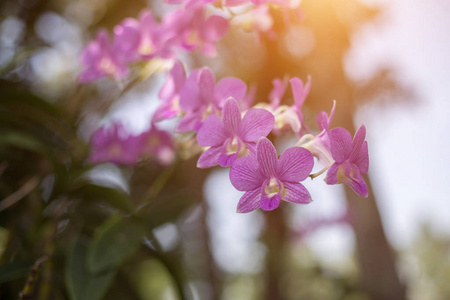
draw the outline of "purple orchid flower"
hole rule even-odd
[[[207,68],[193,71],[185,82],[180,92],[180,107],[186,113],[179,123],[176,129],[180,132],[198,131],[202,125],[205,118],[211,114],[219,114],[226,100],[231,97],[240,102],[245,97],[247,88],[245,83],[236,78],[229,77],[221,79],[216,85],[214,75],[211,70]]]
[[[306,98],[309,93],[311,86],[311,78],[312,77],[308,76],[308,80],[306,84],[303,84],[303,82],[300,78],[296,77],[292,78],[290,81],[294,99],[295,104],[291,107],[296,113],[300,122],[301,126],[300,131],[297,133],[307,132],[308,130],[304,122],[303,118],[302,107],[304,102]]]
[[[140,139],[137,137],[129,134],[125,129],[121,123],[115,123],[113,126],[108,128],[104,127],[98,129],[91,137],[90,143],[91,145],[91,151],[89,159],[91,163],[96,164],[106,162],[124,165],[135,165],[139,161],[140,143]]]
[[[127,67],[123,60],[121,59],[119,50],[116,44],[112,44],[109,39],[107,31],[102,30],[98,32],[96,39],[88,43],[81,56],[81,62],[84,67],[83,71],[79,78],[80,83],[87,83],[92,82],[108,75],[113,77],[116,79],[121,79],[125,77],[127,73]]]
[[[171,53],[168,46],[164,41],[164,37],[167,33],[163,29],[155,20],[150,10],[144,10],[140,13],[139,20],[128,18],[124,20],[114,28],[115,42],[122,55],[124,60],[128,62],[133,62],[142,59],[146,60],[156,56],[166,58],[170,57]]]
[[[170,72],[169,76],[163,87],[161,89],[159,93],[159,97],[163,102],[156,110],[153,116],[153,120],[156,122],[166,119],[170,119],[176,117],[180,111],[179,96],[180,91],[183,86],[186,79],[185,71],[183,65],[180,61],[176,61]]]
[[[330,136],[330,127],[334,114],[336,105],[336,101],[333,101],[333,106],[329,117],[326,112],[322,111],[317,115],[316,119],[322,132],[315,136],[307,134],[302,137],[297,144],[311,151],[311,152],[325,168],[328,168],[334,161],[331,154],[330,147],[331,149]]]
[[[269,95],[270,104],[264,107],[273,113],[275,117],[275,127],[273,133],[277,135],[282,133],[290,129],[296,134],[300,134],[301,130],[305,128],[303,121],[303,116],[301,110],[302,105],[305,99],[309,89],[309,85],[307,85],[307,90],[303,88],[303,83],[299,78],[295,77],[290,80],[295,102],[295,104],[291,106],[284,105],[280,105],[288,84],[288,78],[286,77],[282,79],[273,79],[273,88]]]
[[[163,25],[166,31],[171,33],[170,42],[190,51],[195,49],[199,49],[206,55],[211,56],[215,56],[216,52],[216,43],[225,36],[229,28],[229,24],[228,20],[221,16],[215,15],[206,18],[204,4],[209,1],[189,1],[183,9],[178,10],[164,18]]]
[[[306,204],[312,201],[307,189],[299,182],[305,180],[312,170],[314,162],[312,154],[307,149],[296,147],[292,147],[284,151],[278,160],[277,152],[274,146],[267,138],[263,137],[258,141],[257,146],[256,156],[251,156],[243,157],[235,161],[231,167],[230,176],[231,182],[236,189],[240,191],[245,191],[238,204],[237,211],[243,213],[250,212],[260,207],[264,210],[273,210],[279,206],[281,200],[301,204]]]
[[[205,122],[198,132],[197,137],[198,144],[203,147],[211,147],[200,156],[197,166],[201,168],[206,168],[218,165],[225,167],[231,166],[234,161],[239,157],[245,156],[250,152],[255,152],[256,141],[261,137],[267,136],[273,128],[274,122],[274,118],[271,113],[263,109],[249,109],[242,119],[241,112],[237,103],[234,99],[230,98],[225,104],[222,111],[222,120],[216,115],[211,115],[205,119]]]
[[[288,83],[288,77],[286,76],[282,79],[276,78],[272,81],[273,87],[273,88],[269,95],[270,105],[273,109],[275,109],[279,107],[282,99],[284,97]]]
[[[367,174],[369,166],[368,145],[366,140],[365,142],[366,129],[363,124],[357,131],[352,142],[352,138],[349,132],[345,129],[340,127],[334,128],[330,131],[330,140],[332,157],[336,161],[330,168],[325,179],[326,183],[330,185],[341,183],[347,185],[355,191],[360,197],[368,197],[368,188],[361,174]]]
[[[175,159],[176,155],[174,142],[172,136],[166,131],[158,129],[153,123],[149,130],[145,131],[138,136],[140,140],[141,145],[140,150],[140,154],[144,157],[150,157],[155,158],[157,162],[161,165],[166,166],[170,165]]]

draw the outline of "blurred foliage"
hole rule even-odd
[[[407,253],[405,253],[405,257],[401,264],[405,276],[409,281],[411,285],[410,294],[410,299],[415,300],[421,299],[442,300],[450,298],[450,288],[448,284],[448,279],[450,275],[450,237],[436,232],[427,224],[422,224],[421,231],[415,239]]]

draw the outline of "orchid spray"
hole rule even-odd
[[[187,157],[198,155],[197,167],[204,168],[218,166],[230,169],[230,181],[237,190],[245,192],[237,206],[237,211],[245,213],[260,208],[267,210],[277,209],[281,200],[294,203],[303,204],[311,202],[311,195],[300,182],[309,177],[314,178],[328,171],[325,180],[325,184],[346,184],[362,197],[367,197],[368,191],[362,174],[367,174],[369,165],[368,148],[365,138],[365,127],[361,126],[352,140],[350,133],[344,128],[330,128],[336,108],[336,100],[329,115],[323,111],[316,117],[321,132],[315,134],[309,130],[303,108],[311,87],[311,77],[304,81],[298,77],[275,79],[267,102],[254,103],[256,93],[254,86],[248,90],[246,83],[236,77],[224,77],[217,81],[214,72],[208,67],[189,70],[182,61],[179,54],[196,50],[207,56],[217,56],[217,45],[231,27],[243,28],[273,37],[270,33],[273,22],[267,5],[275,5],[283,11],[293,10],[299,13],[299,7],[283,1],[224,1],[223,8],[242,5],[252,8],[241,15],[205,14],[211,1],[192,0],[182,1],[167,1],[178,4],[178,8],[162,17],[160,21],[148,10],[143,10],[137,19],[128,18],[115,27],[111,41],[106,31],[100,31],[96,39],[88,44],[82,55],[83,70],[79,80],[84,83],[92,82],[106,76],[118,80],[127,80],[138,62],[160,59],[168,60],[173,65],[164,84],[159,92],[160,103],[153,116],[149,130],[138,135],[121,136],[122,126],[115,124],[111,129],[101,128],[92,136],[91,163],[113,162],[117,164],[134,165],[152,157],[162,165],[169,165],[179,156]],[[271,136],[288,135],[294,133],[299,142],[293,144],[278,157],[276,147],[270,140]],[[169,119],[175,119],[175,132],[162,131],[158,127],[158,123]],[[282,105],[289,83],[292,89],[293,105]],[[314,163],[314,156],[322,166],[322,171],[311,175]],[[244,26],[242,21],[251,14],[253,19]]]

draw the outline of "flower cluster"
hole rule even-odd
[[[274,20],[270,8],[283,12],[285,22],[290,22],[291,11],[294,11],[297,18],[301,17],[300,0],[225,0],[219,5],[222,9],[220,14],[208,15],[207,7],[213,0],[165,0],[169,4],[182,4],[182,7],[163,16],[158,22],[150,10],[143,10],[137,19],[127,18],[115,27],[111,38],[107,31],[101,29],[97,34],[96,38],[88,43],[81,56],[81,62],[83,70],[79,78],[80,82],[87,83],[95,81],[106,76],[119,80],[125,79],[130,72],[130,66],[135,63],[149,60],[154,58],[167,59],[172,59],[176,57],[179,50],[191,51],[197,49],[207,56],[216,56],[216,45],[228,32],[230,25],[237,27],[249,32],[266,33],[272,38],[276,35],[273,30]],[[240,6],[239,13],[231,12],[235,6]]]
[[[111,162],[116,164],[133,166],[142,160],[149,158],[153,158],[160,164],[164,166],[169,165],[175,160],[176,154],[175,145],[171,135],[166,131],[158,129],[154,124],[147,130],[137,135],[130,134],[121,123],[115,123],[109,127],[102,127],[95,131],[91,137],[91,143],[92,151],[90,157],[90,162],[96,164],[106,162]]]
[[[130,64],[155,58],[168,59],[175,57],[175,50],[180,49],[191,51],[198,48],[206,55],[214,56],[216,52],[216,44],[228,31],[229,23],[226,18],[216,15],[206,17],[204,3],[196,1],[170,14],[166,15],[161,22],[157,22],[149,10],[142,11],[138,19],[127,18],[114,28],[112,41],[107,32],[103,30],[98,33],[96,39],[90,42],[82,53],[81,60],[83,71],[79,78],[82,83],[92,82],[106,76],[110,76],[118,80],[123,79],[128,75]]]
[[[205,6],[209,1],[186,1],[170,0],[169,3],[184,3],[182,8],[166,16],[158,24],[149,11],[142,12],[138,20],[126,19],[114,29],[114,39],[110,43],[106,32],[101,31],[96,40],[87,45],[82,57],[85,68],[80,78],[81,82],[89,82],[106,75],[119,79],[128,73],[128,64],[157,57],[174,59],[173,67],[159,93],[160,103],[153,116],[150,129],[138,135],[127,134],[121,124],[115,124],[109,128],[100,128],[91,138],[92,151],[90,159],[92,163],[109,162],[128,165],[133,165],[147,157],[152,157],[164,165],[170,164],[176,156],[174,135],[158,129],[156,123],[169,119],[177,119],[176,134],[188,138],[192,154],[201,152],[197,164],[198,168],[207,168],[215,166],[230,167],[230,181],[237,190],[245,192],[238,204],[238,212],[249,212],[259,208],[270,210],[277,208],[282,200],[295,203],[304,204],[311,202],[311,196],[307,189],[300,183],[309,177],[314,178],[327,171],[325,182],[330,185],[346,184],[360,196],[367,197],[368,190],[362,174],[368,173],[369,159],[364,125],[359,128],[353,139],[345,128],[330,128],[336,106],[335,101],[329,115],[322,110],[316,118],[321,132],[315,135],[307,128],[302,108],[311,88],[311,77],[304,83],[299,77],[274,79],[273,89],[268,96],[268,101],[253,105],[255,92],[238,78],[226,77],[217,81],[212,70],[206,67],[186,72],[182,62],[174,58],[173,49],[178,47],[187,50],[200,49],[206,56],[215,54],[215,43],[224,36],[229,26],[228,20],[218,15],[205,16]],[[297,142],[278,156],[276,148],[267,137],[271,135],[291,134],[297,137]],[[299,7],[283,0],[249,1],[257,9],[268,9],[268,4],[286,8]],[[290,106],[281,104],[290,83],[294,104]],[[228,0],[223,3],[229,6],[249,4],[245,0]],[[314,156],[324,169],[316,174],[311,174],[314,164]],[[180,139],[179,150],[187,143],[185,139]]]

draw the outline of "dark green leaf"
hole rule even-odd
[[[120,265],[125,260],[136,252],[145,233],[144,229],[137,223],[130,219],[125,219],[119,216],[114,216],[104,223],[98,231],[90,245],[88,257],[88,264],[91,271],[95,272],[114,267]]]
[[[29,272],[31,267],[33,266],[33,262],[31,261],[15,261],[17,262],[13,262],[5,264],[1,266],[0,267],[0,283],[8,282],[9,281],[24,277],[26,277]]]
[[[115,270],[108,270],[103,272],[95,273],[90,272],[87,267],[87,247],[80,242],[78,242],[68,257],[66,268],[66,283],[71,300],[97,300],[102,298],[110,286],[113,280],[115,274]]]
[[[44,154],[46,153],[45,148],[42,144],[33,137],[28,135],[17,132],[8,131],[4,132],[2,131],[0,134],[0,144],[14,147],[22,149],[36,152]]]
[[[113,188],[105,187],[92,184],[85,184],[72,191],[72,195],[76,196],[88,201],[99,201],[110,204],[114,207],[118,208],[128,213],[134,213],[134,207],[130,200],[128,195],[121,191]]]
[[[185,193],[177,193],[177,195],[172,195],[164,197],[160,197],[156,199],[149,205],[143,209],[140,213],[142,219],[146,226],[151,228],[155,228],[165,223],[170,222],[176,221],[181,215],[189,210],[195,203],[195,197],[189,196]]]

